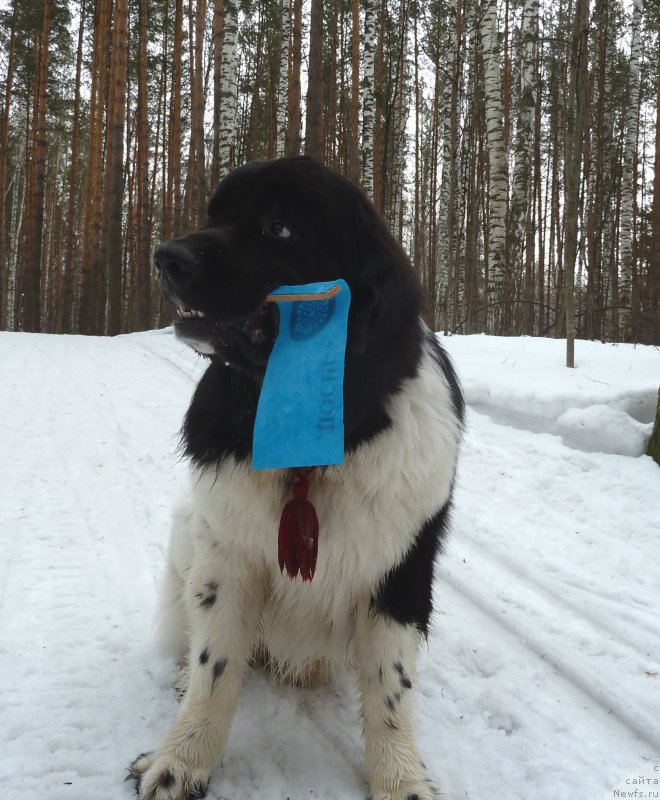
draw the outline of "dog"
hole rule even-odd
[[[194,472],[190,494],[175,510],[163,596],[163,636],[184,665],[179,687],[183,696],[178,717],[155,750],[136,759],[129,771],[143,800],[187,800],[204,797],[213,768],[225,746],[245,675],[258,655],[280,675],[299,683],[351,664],[357,671],[362,707],[368,783],[373,800],[428,800],[437,792],[426,774],[414,733],[413,698],[417,652],[430,627],[434,562],[447,532],[464,409],[460,386],[449,359],[422,320],[422,290],[408,258],[362,190],[340,174],[312,159],[298,157],[248,163],[225,176],[209,202],[207,222],[198,230],[159,246],[154,257],[163,293],[178,309],[175,334],[210,361],[186,413],[181,442]],[[295,469],[252,470],[251,459],[255,415],[266,366],[278,329],[278,308],[265,298],[278,286],[343,279],[350,289],[344,380],[344,463],[338,466],[318,466],[309,479],[309,498],[319,519],[318,560],[313,580],[291,579],[278,562],[278,524],[295,478]]]

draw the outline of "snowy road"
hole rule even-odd
[[[573,407],[597,409],[579,420],[603,420],[608,403],[618,413],[640,411],[630,428],[643,426],[660,372],[660,356],[649,348],[616,352],[624,378],[609,392],[571,403],[572,389],[544,369],[544,359],[535,354],[536,372],[482,386],[489,341],[483,336],[448,341],[472,403],[489,415],[472,410],[458,478],[454,531],[438,570],[435,627],[421,659],[418,699],[419,730],[426,761],[448,800],[603,800],[607,789],[660,753],[660,469],[649,459],[578,450],[574,439],[523,429],[554,430],[551,425],[530,425],[524,411],[545,418],[530,390],[545,374],[555,387],[556,416]],[[171,505],[187,475],[176,454],[178,426],[203,365],[166,331],[105,339],[0,333],[0,458],[0,799],[5,800],[129,800],[134,788],[121,782],[129,760],[155,743],[177,710],[170,683],[175,668],[154,649],[153,621]],[[350,675],[331,688],[311,691],[286,688],[257,673],[249,678],[221,767],[217,768],[208,796],[213,800],[348,799],[365,797],[357,695]],[[600,393],[606,378],[589,371],[586,382]],[[513,414],[520,424],[505,426],[496,406]]]

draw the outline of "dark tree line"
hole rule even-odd
[[[0,9],[0,329],[111,334],[166,324],[170,319],[154,285],[150,254],[155,244],[199,224],[212,187],[230,168],[252,159],[302,153],[316,156],[361,182],[410,253],[428,292],[430,324],[446,331],[567,336],[660,343],[660,141],[657,109],[660,96],[660,9],[656,0],[408,0],[120,0],[5,0]]]

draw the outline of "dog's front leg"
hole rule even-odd
[[[263,607],[265,582],[258,570],[249,567],[244,560],[224,553],[220,558],[217,549],[211,558],[196,554],[184,598],[190,627],[189,680],[178,718],[155,751],[139,757],[130,768],[130,776],[138,781],[138,795],[143,800],[190,800],[203,797],[214,765],[224,748],[239,698],[242,683],[257,637]]]
[[[366,604],[358,612],[356,635],[359,679],[362,701],[367,769],[372,800],[406,800],[413,797],[419,800],[430,800],[438,794],[428,779],[416,742],[413,717],[413,689],[417,656],[421,635],[414,625],[402,625]]]

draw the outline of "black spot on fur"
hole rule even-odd
[[[199,659],[199,664],[204,665],[208,662],[209,658],[209,651],[207,646],[200,654]]]
[[[404,671],[403,664],[399,661],[398,661],[394,663],[394,669],[401,675],[403,675]]]
[[[402,675],[400,679],[401,687],[407,689],[411,689],[412,685],[411,681],[407,676],[403,675]]]
[[[205,584],[205,590],[194,595],[200,600],[199,605],[200,608],[207,609],[211,608],[216,603],[218,584],[216,581]]]
[[[395,709],[395,701],[392,697],[388,696],[387,696],[385,700],[385,703],[389,710],[393,712]]]
[[[201,600],[199,604],[201,608],[211,608],[215,603],[217,598],[215,594],[210,594],[205,596],[203,600]]]
[[[168,788],[172,786],[175,782],[175,777],[171,771],[167,770],[160,777],[158,781],[158,785],[163,788]]]
[[[437,555],[441,548],[441,542],[448,525],[451,501],[450,499],[441,510],[424,524],[402,561],[385,576],[378,592],[371,602],[372,607],[382,614],[404,625],[414,625],[427,637],[432,609],[432,590],[434,563]]]
[[[379,669],[378,674],[380,684],[381,683],[383,682],[383,672],[382,665]]]
[[[215,687],[216,681],[221,677],[225,670],[227,663],[227,658],[219,659],[213,666],[212,681],[212,687]]]

